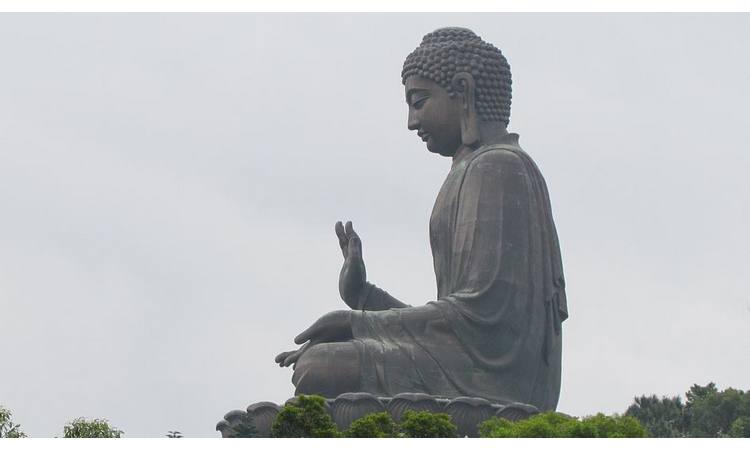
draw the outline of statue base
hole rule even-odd
[[[388,412],[396,423],[400,422],[403,413],[408,410],[447,413],[457,427],[459,436],[478,437],[478,425],[491,417],[499,417],[514,421],[525,419],[540,412],[537,408],[531,405],[520,403],[497,404],[482,398],[470,397],[460,397],[452,399],[441,398],[421,393],[402,393],[390,398],[376,397],[370,393],[344,393],[333,399],[326,399],[327,409],[340,432],[348,429],[352,421],[373,413]],[[281,406],[271,402],[252,403],[246,410],[233,410],[226,414],[223,420],[216,425],[216,430],[220,432],[223,438],[232,437],[234,426],[248,418],[252,419],[257,432],[257,437],[270,437],[272,424],[281,408]]]

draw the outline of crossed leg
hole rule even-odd
[[[359,353],[352,342],[333,342],[314,345],[304,352],[297,361],[292,379],[293,383],[296,387],[295,395],[306,394],[316,394],[328,398],[333,398],[345,392],[360,392],[360,368]]]

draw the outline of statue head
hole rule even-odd
[[[405,60],[402,72],[402,80],[406,89],[407,102],[409,106],[409,129],[416,130],[427,144],[429,150],[447,156],[452,155],[461,145],[474,146],[479,143],[479,129],[482,123],[505,127],[509,122],[511,98],[511,78],[510,67],[499,49],[484,41],[472,31],[464,28],[442,28],[425,35],[421,44]]]

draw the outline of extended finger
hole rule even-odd
[[[344,227],[341,221],[337,221],[335,225],[335,229],[339,242],[340,247],[343,255],[346,259],[347,254],[348,240],[347,236],[346,236]]]
[[[287,367],[293,364],[298,360],[302,353],[302,349],[299,349],[299,350],[292,352],[281,364],[282,367]]]
[[[362,249],[361,240],[356,232],[353,228],[353,225],[351,221],[348,221],[345,228],[346,235],[349,241],[348,250],[348,256],[362,258]]]
[[[298,360],[301,355],[302,351],[298,350],[294,352],[283,361],[280,365],[283,367],[287,367],[293,364]]]
[[[292,354],[296,352],[297,351],[285,351],[287,352],[283,352],[276,356],[275,361],[275,362],[279,364],[283,367],[284,365],[284,361]]]
[[[362,246],[361,241],[358,236],[357,237],[355,233],[354,236],[350,238],[348,248],[348,258],[362,259]]]
[[[354,229],[352,224],[350,227],[349,233],[348,235],[351,240],[351,238],[355,238],[359,239],[359,237],[356,231]],[[351,225],[351,222],[350,223]]]
[[[298,350],[293,352],[285,359],[281,365],[284,367],[287,367],[291,365],[296,363],[309,346],[310,343],[307,343]]]

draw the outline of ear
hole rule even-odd
[[[461,122],[462,142],[465,146],[472,147],[476,145],[480,140],[479,127],[479,117],[476,111],[475,96],[475,82],[473,76],[467,72],[460,72],[455,74],[451,82],[454,92],[458,94],[460,99],[462,112],[461,117]]]

